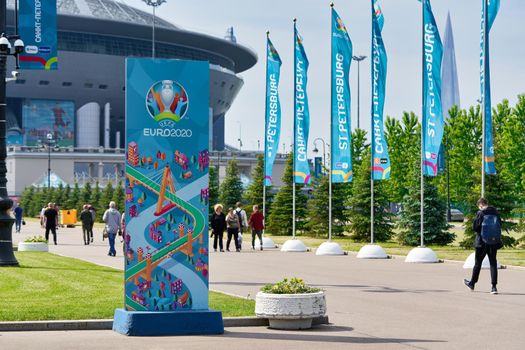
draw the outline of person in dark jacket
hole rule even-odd
[[[89,206],[88,205],[84,205],[82,211],[80,215],[80,220],[82,224],[82,227],[84,242],[85,245],[89,245],[90,241],[90,232],[92,232],[93,221],[91,213],[89,210]]]
[[[497,280],[498,276],[497,263],[497,250],[501,248],[502,246],[501,242],[493,245],[489,245],[484,242],[481,236],[483,220],[485,216],[490,215],[496,216],[500,227],[502,223],[501,218],[495,207],[489,206],[488,201],[484,198],[480,198],[477,203],[479,210],[473,224],[473,229],[476,234],[474,246],[475,248],[475,263],[472,274],[471,280],[464,279],[465,285],[473,292],[475,285],[478,281],[482,263],[485,257],[487,255],[490,263],[490,268],[492,287],[491,294],[497,294]]]
[[[224,207],[220,204],[216,204],[214,207],[214,213],[211,218],[210,223],[212,230],[212,237],[214,237],[214,244],[213,242],[214,251],[217,251],[217,243],[219,243],[220,252],[224,252],[223,245],[223,237],[226,226],[225,214],[222,212]]]

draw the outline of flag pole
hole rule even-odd
[[[296,60],[296,23],[297,19],[295,18],[293,19],[294,27],[294,47],[293,45],[294,51],[294,67],[293,71],[294,77],[293,76],[294,86],[294,136],[293,159],[292,179],[293,191],[293,210],[292,217],[293,215],[292,231],[293,239],[295,239],[296,229],[296,196],[295,173],[295,167],[296,149],[295,145],[297,140],[295,139],[296,135],[296,126],[297,120],[296,115],[297,111],[296,100],[296,77],[295,79],[297,61]]]
[[[328,174],[329,174],[329,206],[328,210],[329,210],[328,216],[329,224],[329,237],[328,241],[331,242],[332,240],[332,185],[333,153],[333,149],[334,145],[333,138],[333,123],[332,108],[330,108],[330,155],[329,166],[330,166]],[[333,68],[333,64],[331,64],[331,90],[330,88],[331,97],[330,101],[333,101],[333,83],[332,83],[334,75]],[[333,44],[331,38],[331,57],[333,57]],[[330,4],[331,11],[333,11],[334,4],[332,1]],[[331,13],[331,28],[333,28],[333,16]]]
[[[483,0],[483,52],[482,63],[483,67],[482,88],[482,146],[481,169],[481,197],[485,198],[485,152],[486,122],[486,89],[487,80],[486,67],[487,45],[488,27],[487,23],[488,21],[488,17],[487,13],[488,11],[487,0]]]
[[[268,94],[268,79],[266,79],[266,83],[265,106],[265,133],[264,164],[263,190],[263,228],[262,237],[265,233],[266,210],[266,174],[267,152],[267,130],[268,126],[267,124],[268,106],[267,102]],[[266,67],[266,74],[268,77],[268,43],[270,31],[266,31],[267,43]]]
[[[420,199],[420,247],[424,247],[424,165],[424,129],[425,101],[425,81],[424,77],[425,71],[425,54],[424,39],[425,31],[424,26],[425,4],[425,0],[423,0],[422,5],[422,100],[421,133],[421,160]]]

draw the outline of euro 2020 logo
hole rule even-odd
[[[148,91],[146,98],[146,106],[149,113],[154,120],[158,122],[161,127],[173,127],[177,121],[178,122],[184,118],[188,110],[189,99],[184,87],[178,83],[172,80],[164,80],[154,83]]]

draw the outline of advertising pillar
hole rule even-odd
[[[114,330],[129,335],[219,334],[223,332],[222,313],[208,309],[208,276],[209,272],[208,229],[209,108],[209,64],[205,62],[172,60],[126,59],[126,198],[124,240],[125,262],[125,309],[116,309]]]

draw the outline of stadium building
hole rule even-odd
[[[122,174],[124,160],[125,62],[125,57],[151,57],[152,15],[123,3],[112,0],[57,0],[58,18],[58,71],[23,71],[18,80],[8,84],[7,92],[8,148],[8,190],[11,195],[19,195],[26,186],[47,183],[48,158],[51,152],[53,180],[69,182],[96,179],[101,182],[117,180]],[[226,160],[236,155],[234,150],[226,148],[224,140],[225,116],[243,85],[243,79],[238,75],[257,64],[257,55],[250,49],[237,43],[232,28],[224,39],[183,29],[157,17],[156,22],[156,57],[210,61],[210,110],[211,157]],[[14,0],[8,0],[7,24],[9,33],[14,31]],[[244,173],[249,173],[255,158],[248,156],[244,165],[242,155],[238,155]],[[46,137],[50,132],[57,143],[51,147],[46,147]]]

